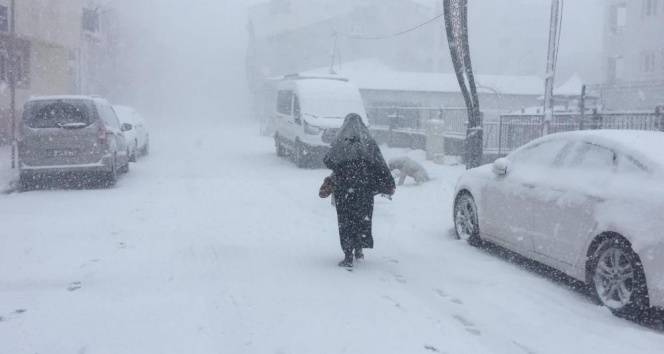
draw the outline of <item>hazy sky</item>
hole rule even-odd
[[[246,26],[247,10],[250,4],[262,1],[222,0],[109,0],[121,6],[126,28],[133,38],[127,57],[133,69],[137,102],[130,102],[164,114],[177,111],[186,114],[210,115],[216,112],[228,112],[231,107],[238,115],[245,114],[246,91],[244,63],[247,40]],[[578,68],[593,75],[599,75],[597,57],[601,51],[601,35],[602,13],[598,13],[603,0],[570,0],[566,2],[564,35],[561,52],[561,70],[567,75]],[[513,8],[505,17],[504,21],[525,21],[539,18],[543,23],[523,31],[546,31],[550,0],[470,0],[474,9],[490,12],[502,2]],[[539,58],[545,58],[546,42],[533,49]],[[520,12],[519,2],[531,4],[537,11]],[[473,24],[471,31],[482,32],[481,24]],[[482,45],[481,40],[471,45]]]

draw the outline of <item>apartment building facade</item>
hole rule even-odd
[[[606,6],[604,36],[604,83],[600,87],[603,108],[611,110],[649,110],[664,104],[664,35],[664,0],[608,0]]]
[[[92,93],[98,89],[99,78],[95,76],[97,63],[104,54],[106,46],[102,25],[103,8],[92,0],[17,0],[15,4],[15,25],[16,35],[14,42],[17,119],[20,119],[22,105],[31,96],[38,95],[61,94]],[[12,118],[10,114],[10,49],[11,8],[11,0],[0,0],[0,143],[7,143],[11,137]]]

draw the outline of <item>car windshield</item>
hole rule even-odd
[[[31,128],[59,128],[64,126],[73,125],[86,126],[92,124],[90,104],[84,101],[78,100],[45,100],[32,102],[26,105],[24,120],[27,126]]]

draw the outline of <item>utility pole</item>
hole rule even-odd
[[[330,64],[329,73],[331,75],[335,75],[336,73],[334,67],[336,63],[337,58],[338,48],[339,33],[335,31],[333,35],[333,44],[331,52]]]
[[[554,91],[555,77],[556,73],[562,22],[562,0],[552,0],[549,34],[549,40],[546,73],[544,103],[544,115],[542,133],[547,136],[550,132],[550,128],[554,113]]]
[[[443,40],[442,33],[439,27],[437,25],[434,29],[434,38],[432,58],[432,68],[433,72],[437,73],[441,73],[441,59],[440,61],[443,45]],[[436,0],[434,8],[434,14],[437,15],[443,12],[443,5],[442,0]]]
[[[10,18],[10,33],[8,46],[9,66],[9,70],[10,102],[11,134],[12,145],[11,150],[11,168],[13,169],[17,168],[17,129],[16,94],[17,78],[16,33],[16,29],[15,25],[16,19],[16,5],[15,0],[11,0],[10,5],[10,9],[11,13]]]

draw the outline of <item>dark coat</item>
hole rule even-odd
[[[338,218],[341,246],[345,253],[354,249],[373,248],[374,244],[372,232],[372,225],[374,201],[374,196],[378,194],[392,194],[396,186],[393,178],[378,146],[366,127],[358,116],[351,115],[347,119],[330,151],[324,161],[327,167],[333,171],[334,195]]]

